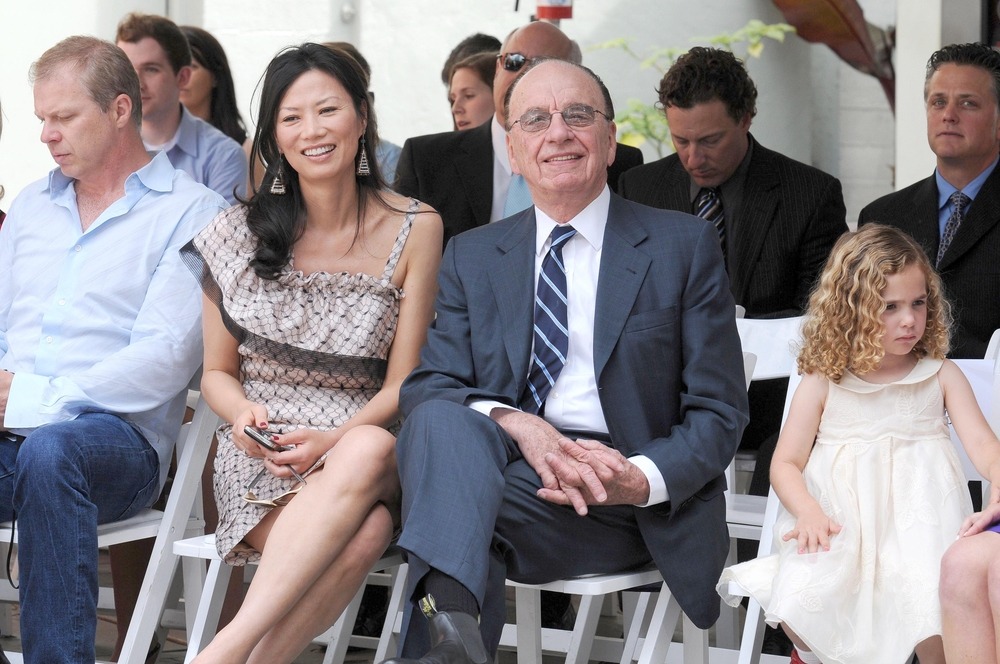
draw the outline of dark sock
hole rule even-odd
[[[437,611],[448,612],[458,612],[465,613],[477,618],[479,614],[479,605],[474,595],[463,585],[453,578],[433,568],[423,579],[423,587],[424,593],[433,596]]]

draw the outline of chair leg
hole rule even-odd
[[[540,606],[540,591],[535,588],[516,587],[515,591],[516,613],[516,640],[517,660],[518,664],[536,664],[542,661],[541,611]]]
[[[661,588],[639,658],[639,664],[658,664],[665,661],[674,630],[681,615],[680,607],[664,582]]]
[[[749,601],[739,654],[738,664],[759,664],[765,628],[761,607],[759,603],[751,598]]]
[[[362,584],[354,597],[331,628],[325,634],[329,639],[324,657],[322,661],[323,664],[340,664],[344,662],[355,622],[360,609],[363,594],[367,584]]]
[[[397,627],[401,620],[400,613],[403,607],[408,565],[401,564],[391,572],[393,577],[386,618],[373,662],[381,662],[397,652],[397,638],[401,626]]]
[[[648,627],[650,602],[653,596],[650,592],[635,593],[626,591],[622,594],[624,642],[622,656],[619,664],[632,664],[637,658],[637,651],[642,638],[643,630]]]
[[[683,660],[684,664],[708,664],[709,658],[708,631],[698,628],[685,614],[682,618],[683,622]]]
[[[213,638],[216,632],[228,582],[233,568],[225,564],[219,559],[211,560],[193,627],[188,633],[188,647],[185,659],[185,664],[189,664]],[[242,567],[238,571],[242,573]]]
[[[566,664],[587,664],[593,645],[604,599],[604,595],[583,595],[581,599],[577,617],[567,653]]]

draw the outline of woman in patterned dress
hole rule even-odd
[[[185,248],[185,258],[201,279],[204,292],[205,359],[202,391],[210,406],[228,423],[220,428],[215,483],[220,522],[216,535],[220,555],[232,565],[260,559],[259,568],[240,611],[198,658],[198,662],[290,662],[318,634],[335,621],[390,541],[398,517],[399,486],[391,431],[398,424],[398,386],[415,365],[430,321],[442,240],[441,219],[427,207],[387,191],[371,149],[378,137],[362,71],[350,57],[314,43],[282,51],[269,65],[263,81],[254,150],[268,166],[261,187],[246,203],[229,208]],[[255,427],[287,451],[267,451],[243,431]]]

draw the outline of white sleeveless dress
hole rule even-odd
[[[798,555],[796,541],[783,542],[780,537],[794,528],[795,520],[782,506],[774,531],[774,555],[733,566],[724,571],[717,590],[734,607],[741,599],[727,595],[728,582],[735,581],[762,604],[768,624],[786,623],[827,664],[889,664],[905,662],[919,642],[942,631],[938,593],[940,560],[972,507],[964,475],[950,436],[937,374],[943,362],[923,358],[905,378],[890,384],[871,384],[847,373],[839,384],[831,382],[815,445],[804,470],[805,484],[827,514],[844,527],[831,541],[831,551]]]

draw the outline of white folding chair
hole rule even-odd
[[[173,552],[186,561],[193,561],[197,566],[190,577],[185,566],[185,599],[188,629],[188,646],[185,662],[191,662],[208,644],[215,635],[232,567],[223,563],[217,552],[214,533],[181,540],[174,543]],[[343,664],[349,645],[376,650],[375,661],[380,661],[395,651],[395,639],[399,629],[392,630],[395,618],[402,608],[406,566],[403,562],[401,551],[393,545],[374,566],[367,583],[391,586],[387,619],[380,638],[354,636],[351,632],[359,610],[365,585],[361,587],[333,626],[314,640],[327,646],[322,664]],[[209,561],[207,579],[204,572],[204,560]]]
[[[159,625],[177,562],[172,549],[174,542],[184,537],[201,533],[204,526],[200,513],[200,476],[218,420],[205,401],[199,397],[192,421],[182,426],[176,447],[176,469],[163,511],[148,508],[128,519],[98,526],[98,545],[102,547],[155,537],[153,548],[119,660],[123,664],[142,664],[146,658],[150,642]],[[0,601],[17,601],[17,594],[5,584],[0,584]],[[10,523],[0,526],[0,539],[17,543],[17,532],[10,533]],[[101,608],[110,607],[109,594],[102,588]],[[12,662],[20,661],[19,654],[8,654]],[[191,385],[196,388],[198,380],[197,375]]]
[[[682,615],[679,606],[656,569],[630,573],[590,575],[537,585],[518,583],[508,580],[507,584],[515,588],[516,608],[516,625],[505,625],[500,647],[515,647],[519,664],[534,664],[542,661],[542,653],[565,653],[567,663],[585,664],[589,660],[632,662],[661,662],[665,657],[678,621]],[[654,606],[650,607],[652,592],[640,592],[623,620],[623,639],[596,636],[601,609],[607,596],[655,584],[661,585]],[[541,627],[540,612],[540,590],[545,590],[580,596],[580,605],[572,632]],[[700,630],[684,616],[683,637],[683,655],[685,663],[708,662],[708,631]],[[753,375],[756,358],[753,353],[743,352],[743,374],[748,387]],[[731,463],[726,477],[733,471]]]

